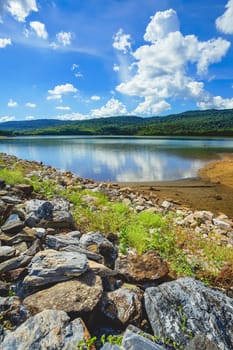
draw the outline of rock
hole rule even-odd
[[[15,188],[21,192],[27,197],[28,197],[32,194],[33,190],[33,186],[32,185],[22,184],[18,184],[14,186]]]
[[[1,230],[5,233],[11,235],[15,235],[21,232],[25,225],[24,222],[22,222],[18,220],[14,221],[12,221],[7,223],[1,227]]]
[[[119,323],[124,326],[130,323],[140,322],[142,318],[142,306],[141,301],[142,303],[143,294],[140,289],[136,287],[131,288],[122,287],[112,292],[104,293],[102,298],[100,308],[104,315],[108,318]]]
[[[80,254],[84,254],[88,257],[87,258],[92,260],[97,261],[100,263],[103,263],[104,260],[102,255],[94,253],[90,251],[80,247],[77,245],[71,245],[64,247],[60,249],[60,251],[73,252],[82,253]]]
[[[13,297],[0,298],[0,311],[2,319],[2,324],[8,327],[9,328],[13,329],[17,327],[29,317],[29,313],[27,308],[23,305],[21,303],[20,299],[16,296],[11,296]]]
[[[42,311],[46,309],[51,309],[62,310],[69,313],[72,312],[78,313],[79,315],[83,315],[92,311],[99,301],[103,291],[101,278],[93,273],[89,271],[84,274],[77,279],[72,280],[59,283],[47,289],[40,291],[29,296],[25,298],[23,302],[33,313]]]
[[[166,200],[162,202],[161,207],[165,209],[170,209],[173,205],[174,204]]]
[[[15,256],[16,252],[15,248],[14,247],[6,246],[0,246],[0,262],[2,262],[6,260]]]
[[[80,246],[79,239],[81,235],[79,231],[73,231],[66,234],[61,234],[53,236],[54,235],[47,235],[45,242],[48,247],[52,249],[56,249],[57,250],[63,247],[65,247],[71,245],[76,246],[74,245]]]
[[[117,273],[116,271],[109,268],[102,264],[95,262],[97,261],[88,260],[88,264],[90,269],[91,270],[97,275],[99,275],[101,277],[115,276]]]
[[[125,350],[165,350],[167,349],[157,344],[151,340],[151,336],[143,333],[140,329],[137,328],[130,325],[126,330],[123,337],[122,344],[122,348]],[[143,336],[140,334],[144,334],[145,335]]]
[[[130,253],[127,255],[120,255],[117,259],[115,264],[115,268],[121,278],[130,283],[143,283],[150,282],[163,279],[168,275],[168,267],[166,262],[161,258],[153,251],[149,251],[141,255],[137,255],[136,253]]]
[[[86,249],[103,256],[105,265],[111,268],[113,268],[117,255],[117,251],[113,244],[100,233],[98,232],[89,232],[89,233],[82,235],[80,239],[80,244]]]
[[[191,278],[182,278],[175,281],[162,284],[161,286],[146,289],[144,297],[146,310],[148,317],[155,335],[176,341],[181,346],[186,346],[190,339],[190,335],[194,336],[199,333],[203,333],[208,338],[212,340],[219,349],[229,350],[233,348],[233,300],[222,293],[211,289],[203,285],[202,283]]]
[[[18,268],[27,266],[30,262],[32,258],[31,256],[26,256],[28,255],[21,254],[20,256],[12,258],[8,260],[1,263],[0,264],[0,275],[7,272]]]
[[[52,216],[53,207],[52,203],[48,201],[35,199],[31,199],[25,203],[26,211],[26,212],[30,214],[33,213],[38,219],[51,220]]]
[[[5,297],[8,296],[9,290],[9,285],[7,283],[0,280],[0,295],[1,297]]]
[[[14,244],[14,247],[17,251],[18,252],[21,254],[26,252],[28,248],[26,242],[22,242],[24,241],[21,242],[16,244]]]
[[[233,287],[233,264],[231,264],[229,263],[223,267],[221,271],[218,275],[215,280],[215,282],[217,285],[218,286],[227,289],[229,289]]]
[[[6,196],[2,196],[1,198],[5,203],[9,204],[18,205],[16,204],[21,204],[22,202],[22,200],[15,196],[11,196],[5,195]]]
[[[107,343],[105,343],[103,347],[102,346],[100,350],[123,350],[123,348],[115,344]]]
[[[204,335],[202,334],[197,334],[188,344],[186,348],[183,350],[219,350],[219,348],[209,339]]]
[[[6,185],[5,180],[0,179],[0,189],[4,189]]]
[[[225,221],[217,219],[216,217],[214,220],[213,218],[213,221],[214,225],[218,227],[220,229],[227,230],[231,230],[231,224]]]
[[[28,276],[25,277],[23,284],[25,287],[40,286],[51,283],[54,283],[71,279],[79,276],[87,270],[88,266],[87,261],[87,257],[83,254],[68,252],[58,252],[54,250],[50,249],[38,252],[33,258],[29,267],[28,268]]]
[[[74,350],[77,346],[78,342],[89,337],[89,334],[82,320],[79,317],[71,322],[70,319],[66,313],[62,311],[50,310],[46,310],[30,318],[13,332],[8,333],[0,345],[0,350],[11,350],[15,349],[20,350],[38,349],[61,350],[65,349],[68,350]]]
[[[33,233],[34,231],[30,233],[25,228],[22,232],[12,237],[2,233],[1,235],[0,233],[0,240],[2,240],[5,244],[9,245],[13,245],[18,244],[22,242],[33,242],[36,237],[35,233]]]

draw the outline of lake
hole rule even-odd
[[[93,179],[97,181],[115,181],[122,182],[145,181],[154,181],[171,180],[195,177],[198,170],[208,162],[212,160],[218,159],[218,154],[223,153],[233,153],[233,138],[190,138],[174,137],[170,138],[166,137],[84,137],[72,136],[54,137],[46,136],[44,137],[26,137],[4,138],[0,138],[0,151],[9,154],[28,160],[42,161],[46,165],[50,165],[59,169],[65,170],[69,170],[81,177]]]

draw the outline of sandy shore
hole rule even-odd
[[[224,155],[221,160],[209,163],[199,171],[197,178],[173,181],[136,183],[121,183],[120,185],[132,188],[132,190],[146,195],[157,196],[159,201],[166,199],[173,201],[183,207],[188,207],[195,210],[209,210],[217,214],[222,212],[230,217],[233,217],[233,154],[230,155]]]

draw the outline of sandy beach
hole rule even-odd
[[[188,207],[195,210],[209,210],[217,214],[219,213],[223,213],[233,218],[233,154],[229,155],[223,155],[220,160],[208,163],[205,167],[199,170],[198,177],[194,178],[174,181],[152,182],[142,182],[122,183],[119,185],[129,187],[134,191],[145,194],[143,195],[157,196],[159,201],[165,200],[170,200],[178,204],[183,207]]]

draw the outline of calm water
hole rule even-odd
[[[69,137],[28,137],[0,139],[0,152],[4,152],[24,159],[40,161],[47,165],[51,165],[62,170],[69,170],[78,175],[85,178],[91,178],[98,181],[150,181],[171,180],[192,177],[196,176],[198,169],[211,160],[217,159],[219,153],[233,153],[233,138],[162,138],[145,138],[133,137],[129,138],[121,137]]]

